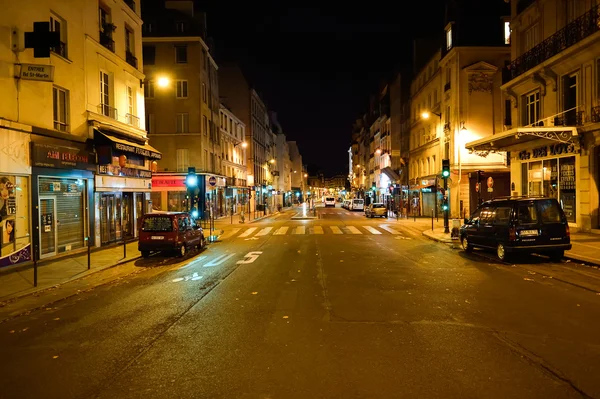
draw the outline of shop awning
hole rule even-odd
[[[389,167],[385,167],[380,171],[387,175],[388,177],[391,181],[396,182],[400,180],[400,176],[391,168]]]
[[[95,139],[109,141],[113,147],[115,149],[122,152],[131,153],[147,157],[147,158],[159,160],[162,158],[162,154],[153,147],[146,143],[146,144],[135,143],[131,141],[111,135],[105,132],[95,129]]]
[[[579,136],[575,127],[519,127],[497,134],[467,143],[465,148],[476,153],[481,152],[486,153],[500,151],[506,151],[511,147],[539,139],[544,139],[561,143],[574,145],[578,150],[579,146]]]

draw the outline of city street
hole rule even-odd
[[[221,241],[183,259],[158,256],[134,261],[141,271],[4,322],[0,324],[0,398],[9,398],[422,398],[569,398],[600,397],[600,294],[526,270],[521,265],[504,264],[479,251],[469,254],[423,237],[418,229],[391,219],[366,219],[362,213],[337,208],[318,208],[317,220],[292,220],[292,211],[248,225],[233,225],[225,231]],[[552,265],[539,256],[521,260],[541,268]]]

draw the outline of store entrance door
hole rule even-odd
[[[57,255],[57,224],[56,217],[57,213],[56,202],[56,197],[45,197],[41,196],[39,199],[39,218],[40,240],[40,259],[41,259]]]
[[[116,206],[116,198],[115,194],[102,194],[101,199],[101,221],[100,219],[101,227],[101,243],[104,244],[115,242],[117,238],[116,220],[118,216]]]
[[[134,237],[134,208],[133,193],[123,193],[122,202],[122,215],[123,233],[125,238],[129,239]]]

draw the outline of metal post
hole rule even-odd
[[[444,210],[444,233],[449,233],[449,209],[445,209],[447,210]],[[447,187],[447,178],[445,178],[444,181],[444,195],[448,196]]]
[[[85,238],[87,245],[87,269],[90,270],[91,266],[91,250],[89,236]]]
[[[127,244],[126,239],[124,234],[123,238],[123,242],[124,258],[128,257],[127,256],[126,245]]]
[[[37,259],[37,252],[38,246],[36,245],[34,245],[33,255],[34,275],[34,287],[37,287],[38,281]]]
[[[434,230],[434,208],[432,208],[432,217],[431,221],[432,231]]]

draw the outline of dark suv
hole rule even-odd
[[[475,247],[490,248],[495,249],[499,260],[508,261],[513,253],[535,253],[548,255],[554,261],[559,261],[564,255],[564,251],[571,249],[569,227],[564,213],[558,201],[554,198],[538,197],[508,197],[487,201],[481,204],[469,218],[465,218],[464,224],[460,229],[460,237],[463,249],[468,253]]]

